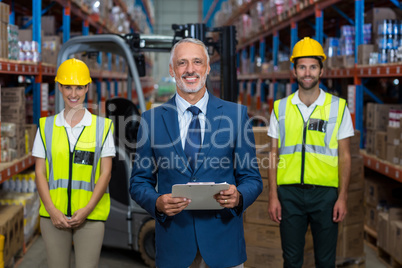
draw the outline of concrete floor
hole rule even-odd
[[[102,250],[99,268],[145,268],[147,267],[142,260],[139,253],[134,251],[111,248],[104,248]],[[41,236],[38,236],[35,240],[29,247],[23,259],[17,260],[15,268],[48,268],[46,261],[45,245]],[[371,247],[365,244],[366,262],[366,268],[386,268],[387,266],[383,262],[378,259],[376,251]],[[74,267],[74,260],[72,260],[72,267]]]
[[[101,254],[99,268],[148,268],[142,260],[138,252],[128,250],[112,248],[103,248]],[[38,236],[29,248],[23,258],[24,259],[17,260],[15,264],[15,268],[48,268],[46,260],[46,255],[44,242],[41,236]],[[74,260],[72,257],[71,266],[73,268],[74,266]]]

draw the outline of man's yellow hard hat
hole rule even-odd
[[[83,61],[73,58],[74,59],[69,59],[63,62],[58,68],[56,78],[55,76],[55,81],[63,85],[86,85],[92,82],[89,70],[87,66]]]
[[[308,37],[303,38],[303,39],[296,43],[293,49],[293,53],[291,57],[290,56],[290,60],[293,64],[295,58],[303,57],[314,56],[322,57],[322,61],[326,61],[326,56],[320,43],[313,39]]]

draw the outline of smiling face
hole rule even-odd
[[[59,84],[59,90],[62,94],[65,105],[65,109],[67,110],[76,109],[82,108],[83,105],[82,105],[85,100],[86,93],[88,92],[88,85],[84,86],[80,85],[63,85]]]
[[[171,64],[169,66],[169,72],[171,76],[175,78],[177,91],[179,95],[186,99],[185,95],[194,94],[202,96],[204,95],[206,89],[205,85],[207,76],[209,74],[210,68],[204,48],[200,45],[192,43],[181,43],[175,49]]]
[[[299,58],[297,61],[297,65],[294,66],[293,72],[299,85],[300,89],[305,90],[311,90],[318,89],[319,80],[323,73],[323,69],[321,68],[318,60],[313,58]]]

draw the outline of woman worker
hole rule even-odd
[[[84,107],[83,103],[91,81],[89,70],[85,63],[76,59],[70,59],[65,61],[59,66],[55,80],[58,84],[58,89],[63,97],[65,109],[56,115],[40,119],[38,131],[35,140],[32,154],[36,159],[35,171],[37,188],[41,201],[39,213],[41,217],[40,224],[42,235],[46,246],[48,266],[54,268],[70,267],[70,261],[72,242],[74,242],[75,263],[77,268],[98,267],[99,260],[104,234],[104,227],[110,211],[110,197],[107,189],[111,177],[112,159],[115,155],[115,150],[113,138],[113,125],[110,119],[103,118],[92,114]]]

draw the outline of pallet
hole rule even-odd
[[[336,267],[339,268],[346,268],[351,267],[349,268],[365,267],[365,256],[360,256],[362,257],[355,257],[341,258],[337,258],[336,263]]]
[[[391,255],[383,249],[379,247],[377,247],[377,253],[379,258],[387,267],[396,268],[402,268],[402,264],[400,263],[395,259],[394,259],[392,255]]]
[[[40,233],[36,231],[29,239],[26,243],[23,244],[23,246],[12,259],[13,259],[13,266],[10,267],[18,267],[21,263],[23,260],[24,256],[29,249],[34,243],[40,235]],[[5,267],[7,267],[6,265]]]
[[[366,244],[375,250],[377,250],[377,232],[372,229],[366,225],[364,227],[364,237]]]

